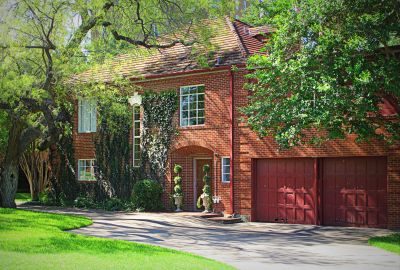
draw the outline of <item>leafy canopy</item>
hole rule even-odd
[[[334,0],[330,1],[318,0],[297,1],[293,0],[268,0],[251,9],[242,19],[255,24],[271,24],[276,27],[276,32],[269,37],[268,43],[265,48],[269,56],[260,54],[249,58],[248,67],[254,71],[249,76],[253,81],[247,86],[253,93],[247,107],[243,110],[251,127],[262,136],[273,136],[283,148],[306,143],[320,143],[327,140],[345,137],[350,134],[356,134],[357,142],[377,138],[390,143],[400,139],[400,127],[398,118],[390,119],[380,114],[380,104],[385,97],[398,107],[400,84],[400,63],[397,50],[392,46],[400,43],[400,2],[395,0],[382,1],[378,0]]]

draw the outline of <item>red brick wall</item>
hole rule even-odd
[[[235,183],[234,187],[235,207],[235,212],[245,215],[251,216],[252,203],[251,158],[277,158],[300,157],[330,157],[353,156],[388,156],[388,228],[396,228],[400,227],[400,146],[396,146],[388,147],[378,142],[356,144],[353,137],[350,137],[346,140],[336,140],[317,147],[296,147],[289,150],[279,150],[278,146],[272,138],[260,139],[255,133],[250,130],[246,124],[236,120],[235,127]],[[235,89],[235,118],[243,117],[238,109],[246,104],[248,93],[243,88],[244,79],[243,75],[245,71],[236,72]]]
[[[205,84],[205,123],[203,126],[191,127],[180,127],[178,136],[171,151],[170,158],[169,174],[167,175],[166,192],[172,192],[173,185],[172,181],[174,176],[173,171],[173,167],[176,163],[180,164],[183,168],[182,176],[183,180],[183,189],[185,194],[184,201],[184,209],[190,210],[194,210],[194,203],[196,199],[193,193],[194,182],[193,177],[193,158],[208,157],[212,158],[213,166],[212,178],[213,180],[212,186],[213,194],[221,197],[220,203],[215,205],[216,210],[223,211],[229,208],[230,187],[229,184],[221,182],[221,156],[229,156],[230,150],[230,117],[229,112],[230,104],[228,70],[211,74],[194,75],[176,78],[171,78],[137,83],[145,89],[149,89],[154,91],[175,90],[179,93],[180,86]],[[175,121],[179,124],[179,113],[178,111]],[[169,193],[165,199],[168,199]]]
[[[172,90],[179,91],[179,86],[205,84],[205,126],[179,128],[179,134],[171,150],[169,166],[165,190],[164,202],[168,207],[169,195],[172,191],[173,166],[176,162],[183,166],[183,189],[185,193],[185,209],[193,210],[193,203],[195,199],[193,195],[193,158],[203,156],[212,157],[214,168],[213,188],[214,194],[222,198],[221,202],[215,206],[217,211],[226,211],[230,209],[230,184],[221,183],[221,157],[230,155],[230,133],[229,70],[224,70],[216,73],[200,74],[151,80],[143,82],[136,82],[144,89],[157,91]],[[251,217],[252,201],[251,160],[255,158],[314,157],[369,156],[388,156],[388,224],[389,228],[400,227],[400,147],[388,148],[377,142],[373,143],[355,144],[354,138],[333,141],[318,147],[296,147],[289,150],[281,151],[272,139],[260,139],[240,120],[243,116],[238,109],[247,103],[247,91],[243,89],[245,70],[235,72],[234,88],[235,102],[234,116],[235,120],[234,145],[234,212]],[[94,158],[94,151],[92,140],[92,134],[77,134],[77,117],[75,116],[74,142],[76,160],[83,158]],[[177,113],[175,121],[178,121],[179,113]]]

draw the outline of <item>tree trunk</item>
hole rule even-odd
[[[39,181],[37,174],[38,173],[34,173],[33,179],[32,180],[30,189],[31,191],[31,197],[32,201],[39,201],[39,194],[40,190]]]
[[[15,121],[9,131],[9,136],[7,148],[2,166],[0,177],[0,207],[15,208],[16,206],[15,201],[15,197],[17,190],[18,181],[19,173],[19,160],[21,152],[20,145],[20,140],[23,129],[23,125],[20,121]]]
[[[19,171],[18,162],[17,162],[13,164],[5,164],[3,165],[3,169],[1,173],[0,186],[0,194],[1,202],[0,200],[1,207],[14,208],[16,207],[15,201],[15,197],[17,190]]]

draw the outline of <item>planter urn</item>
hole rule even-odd
[[[183,196],[181,195],[174,195],[174,197],[176,208],[175,212],[180,212],[183,210],[181,209],[183,202]]]
[[[206,194],[202,194],[201,197],[202,197],[203,207],[206,209],[202,212],[205,213],[210,213],[210,206],[211,200],[210,196]]]

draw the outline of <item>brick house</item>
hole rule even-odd
[[[179,45],[158,51],[150,56],[138,56],[120,55],[110,66],[119,66],[118,70],[106,69],[96,72],[96,79],[106,81],[111,80],[114,72],[127,77],[137,86],[155,91],[175,89],[179,95],[179,111],[176,116],[179,133],[170,151],[169,172],[166,176],[165,201],[172,192],[173,164],[179,163],[183,168],[184,210],[196,211],[196,199],[200,195],[202,186],[202,165],[207,164],[211,165],[212,189],[215,211],[240,214],[252,221],[260,221],[326,225],[400,228],[400,149],[398,145],[389,147],[377,142],[357,144],[352,136],[345,140],[336,140],[317,147],[296,147],[289,150],[280,150],[272,138],[260,139],[241,119],[240,107],[246,105],[248,93],[243,87],[246,75],[245,63],[248,56],[258,51],[263,45],[264,34],[268,35],[272,29],[265,27],[251,27],[238,20],[232,21],[227,19],[218,23],[218,35],[211,40],[218,48],[218,53],[213,56],[211,68],[202,68],[190,56],[189,48]],[[92,136],[96,130],[96,116],[95,105],[81,99],[77,107],[73,134],[76,164],[78,171],[78,181],[94,180],[89,172],[93,170],[95,154]],[[397,116],[398,106],[385,100],[382,106],[382,114]],[[140,139],[140,132],[133,131],[131,141],[137,147],[132,156],[133,164],[138,160]],[[134,106],[134,130],[140,130],[140,106]],[[87,72],[82,76],[93,77],[93,73]]]

